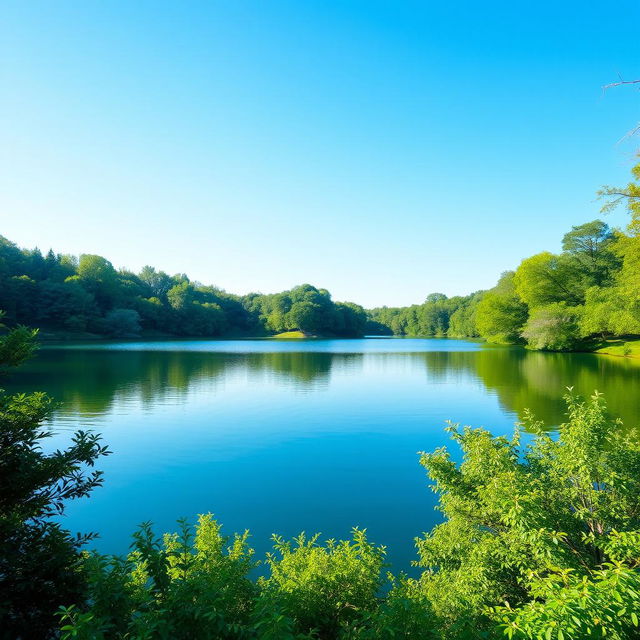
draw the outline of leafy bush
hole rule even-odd
[[[133,550],[126,559],[92,553],[85,561],[89,587],[88,610],[74,606],[60,610],[63,638],[116,638],[120,639],[167,638],[178,639],[251,638],[332,638],[359,628],[377,608],[384,549],[368,542],[364,531],[354,530],[351,541],[328,541],[324,547],[317,543],[317,535],[307,540],[302,533],[293,543],[274,537],[274,552],[266,556],[271,575],[254,583],[246,577],[256,564],[247,542],[248,532],[230,539],[221,535],[220,525],[209,514],[200,517],[194,533],[185,521],[180,521],[180,531],[157,540],[146,522],[134,536]]]
[[[48,637],[55,623],[54,612],[59,605],[82,598],[85,592],[82,560],[78,548],[92,536],[74,536],[50,518],[63,514],[66,501],[85,496],[102,482],[100,471],[87,472],[86,467],[92,467],[97,458],[108,453],[96,435],[81,431],[75,434],[69,448],[46,455],[42,449],[43,440],[51,434],[44,425],[53,408],[52,400],[43,393],[11,395],[0,392],[0,526],[0,637],[42,640]],[[33,353],[35,332],[19,327],[0,340],[0,365],[17,365]]]
[[[494,437],[483,429],[449,427],[464,456],[458,467],[444,448],[421,458],[434,482],[446,520],[418,543],[420,565],[427,570],[415,585],[423,590],[440,620],[446,637],[480,637],[481,630],[491,638],[497,621],[508,635],[531,638],[584,638],[588,627],[593,637],[637,638],[635,612],[638,606],[640,505],[640,447],[624,431],[619,421],[608,418],[603,397],[597,394],[586,403],[567,395],[568,421],[560,427],[557,439],[543,430],[542,425],[529,416],[526,426],[536,436],[530,444],[521,448],[519,429],[512,438]]]
[[[36,342],[37,330],[30,329],[26,327],[20,326],[0,336],[0,371],[9,367],[16,367],[33,356],[36,348]],[[0,311],[0,330],[5,328],[1,321],[5,315],[4,312]]]
[[[582,307],[570,307],[561,302],[537,308],[533,310],[521,334],[527,341],[529,345],[535,349],[557,351],[567,351],[576,348],[580,342],[581,336],[578,324],[582,314]]]
[[[558,640],[573,638],[608,638],[612,640],[623,640],[640,635],[638,628],[640,608],[640,531],[621,533],[612,531],[608,540],[602,543],[602,548],[610,559],[588,575],[581,575],[567,568],[553,570],[547,575],[531,574],[529,588],[533,599],[518,609],[511,609],[508,605],[492,609],[495,619],[501,624],[508,638],[554,638]]]
[[[201,638],[240,637],[250,620],[256,588],[246,575],[255,565],[252,558],[253,552],[247,545],[248,532],[231,540],[221,535],[221,528],[210,515],[200,516],[195,534],[185,521],[180,521],[180,532],[165,535],[162,540],[156,539],[149,523],[143,524],[134,536],[133,550],[127,558],[108,557],[93,553],[86,560],[91,607],[88,615],[75,608],[63,609],[61,613],[63,638],[186,638]]]
[[[292,543],[274,535],[274,553],[267,554],[267,561],[270,571],[270,577],[260,581],[262,592],[261,597],[273,608],[282,612],[292,619],[298,632],[310,632],[314,628],[321,637],[336,637],[340,630],[354,625],[366,614],[375,610],[378,604],[377,595],[382,585],[381,572],[385,553],[384,548],[375,546],[367,540],[365,531],[354,529],[352,541],[328,540],[325,546],[317,545],[318,535],[308,538],[301,534]]]

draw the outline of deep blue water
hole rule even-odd
[[[561,396],[566,386],[573,385],[583,394],[598,388],[609,396],[611,408],[628,421],[638,416],[638,363],[588,354],[539,354],[516,348],[488,348],[477,342],[441,339],[366,339],[290,341],[262,340],[122,342],[49,347],[5,385],[9,389],[44,389],[63,402],[52,423],[55,434],[49,445],[62,447],[74,428],[91,428],[102,433],[113,454],[100,462],[106,483],[89,498],[71,504],[64,522],[71,530],[97,530],[102,537],[94,543],[102,551],[126,553],[133,529],[143,520],[153,520],[158,532],[171,531],[177,517],[213,512],[229,533],[251,529],[253,545],[260,555],[268,548],[272,532],[289,536],[320,531],[324,537],[345,537],[352,526],[366,527],[372,540],[387,545],[395,569],[406,568],[415,557],[413,538],[430,529],[440,518],[416,452],[433,449],[449,442],[444,430],[446,420],[486,427],[496,434],[508,434],[526,406],[531,408],[552,427],[563,421]]]

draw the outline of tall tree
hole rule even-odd
[[[619,259],[614,250],[615,240],[615,234],[606,223],[600,220],[595,220],[584,224],[572,227],[572,230],[563,236],[562,247],[564,252],[574,257],[583,271],[588,286],[603,286],[610,283],[614,273],[619,266]]]

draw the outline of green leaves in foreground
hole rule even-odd
[[[582,575],[569,569],[558,569],[546,575],[532,574],[530,584],[531,593],[535,598],[519,609],[513,610],[507,605],[492,609],[495,619],[502,624],[506,635],[510,638],[536,638],[542,633],[544,638],[609,638],[616,640],[640,636],[637,630],[640,611],[640,575],[637,570],[640,545],[640,535],[636,532],[623,534],[612,531],[609,542],[604,543],[604,550],[611,559],[589,575]],[[631,557],[626,553],[629,548],[633,549]]]
[[[320,542],[318,537],[301,535],[290,542],[274,535],[274,547],[260,570],[266,573],[256,581],[249,579],[256,562],[245,533],[228,540],[210,515],[201,517],[194,533],[183,521],[178,533],[155,539],[148,523],[135,534],[132,552],[125,560],[93,554],[84,560],[90,586],[87,601],[60,611],[62,638],[121,639],[163,638],[350,639],[434,639],[451,640],[513,638],[580,640],[587,638],[631,639],[639,637],[640,595],[640,449],[618,421],[608,417],[603,397],[597,394],[585,402],[567,395],[567,422],[551,436],[531,417],[527,417],[527,436],[518,429],[512,437],[495,437],[483,429],[448,427],[462,454],[459,464],[444,447],[420,457],[431,478],[445,521],[416,542],[422,574],[417,578],[383,576],[385,549],[371,543],[362,530],[354,529],[351,540]]]
[[[457,466],[444,448],[421,457],[433,481],[446,521],[418,542],[420,563],[426,569],[419,582],[446,629],[485,629],[488,633],[497,624],[510,637],[532,638],[635,637],[634,616],[640,604],[637,567],[640,556],[640,454],[637,444],[627,436],[619,421],[608,418],[603,397],[596,394],[587,403],[567,395],[568,421],[560,427],[558,438],[544,432],[541,425],[529,417],[526,429],[536,434],[531,443],[521,447],[521,434],[517,430],[513,438],[495,437],[483,429],[450,429],[463,452],[463,462]]]
[[[247,576],[257,564],[247,543],[248,532],[230,539],[222,535],[220,526],[210,515],[200,516],[195,532],[182,520],[179,533],[167,534],[161,540],[155,539],[149,525],[145,523],[134,536],[133,550],[125,560],[93,554],[85,559],[90,582],[90,610],[64,608],[60,611],[63,638],[251,638],[274,639],[353,637],[379,637],[364,634],[364,630],[371,631],[379,621],[374,616],[378,608],[384,549],[371,544],[363,531],[355,529],[351,540],[319,543],[317,535],[309,539],[302,534],[292,542],[274,536],[274,551],[267,556],[268,576],[253,582]]]
[[[55,624],[54,611],[59,604],[83,598],[86,593],[86,585],[83,579],[80,546],[91,538],[91,534],[73,534],[62,527],[53,517],[62,516],[69,501],[84,497],[103,482],[101,473],[93,468],[98,459],[109,453],[98,436],[86,431],[77,431],[66,449],[45,452],[44,442],[53,434],[47,424],[54,407],[52,399],[42,393],[9,395],[0,390],[0,639],[42,640],[51,636],[51,629]],[[17,365],[34,353],[36,332],[19,326],[0,337],[0,369]]]

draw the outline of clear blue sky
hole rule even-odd
[[[134,271],[149,264],[239,293],[279,291],[305,281],[330,289],[337,300],[353,300],[366,306],[420,303],[431,290],[455,295],[492,286],[502,270],[515,267],[523,257],[544,250],[559,250],[561,235],[572,226],[599,216],[594,194],[602,183],[626,183],[638,141],[615,144],[640,118],[640,92],[631,88],[600,90],[620,73],[627,78],[640,77],[639,2],[441,2],[289,0],[180,2],[141,1],[81,2],[4,1],[0,10],[0,133],[0,233],[22,246],[68,253],[98,253]],[[608,216],[610,224],[624,225],[623,213]]]

